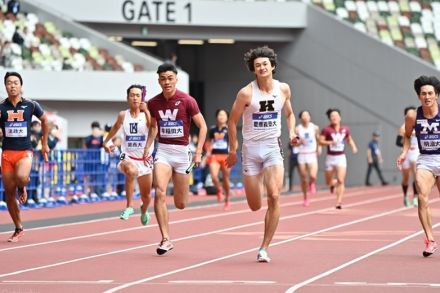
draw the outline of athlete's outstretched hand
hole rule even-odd
[[[399,156],[396,161],[397,168],[401,171],[402,169],[403,162],[405,161],[406,157],[406,152],[402,152]]]
[[[293,136],[295,137],[291,138],[290,142],[291,146],[299,146],[301,144],[301,140],[299,136]]]
[[[226,159],[226,166],[229,168],[231,168],[236,164],[237,160],[237,154],[234,152],[230,152],[229,151],[228,156]]]
[[[115,147],[112,143],[111,145],[105,145],[103,146],[105,151],[108,153],[112,153],[114,151]]]

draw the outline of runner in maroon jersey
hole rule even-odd
[[[319,140],[320,145],[327,146],[326,168],[325,175],[327,184],[330,188],[330,191],[333,193],[336,186],[337,203],[336,206],[337,209],[341,209],[342,200],[345,188],[346,167],[347,163],[345,153],[345,143],[347,142],[351,147],[354,154],[358,151],[355,143],[350,134],[350,130],[347,126],[341,125],[340,109],[329,109],[326,113],[330,121],[330,125],[324,128],[321,133]]]
[[[176,89],[177,77],[177,68],[172,64],[167,63],[160,65],[157,71],[162,92],[148,101],[148,108],[151,114],[151,125],[145,150],[145,155],[150,155],[148,151],[156,136],[158,137],[158,146],[154,161],[154,187],[156,192],[154,206],[156,216],[162,236],[162,240],[156,252],[161,255],[172,249],[173,245],[169,239],[168,214],[166,203],[166,193],[169,180],[173,180],[174,200],[175,206],[179,209],[184,209],[188,201],[189,187],[189,169],[193,162],[196,166],[201,162],[202,148],[206,139],[207,127],[204,119],[194,98]],[[188,146],[189,142],[189,131],[192,119],[199,129],[198,142],[194,158]]]

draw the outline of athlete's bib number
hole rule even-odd
[[[160,137],[165,138],[179,138],[184,136],[183,122],[182,120],[179,120],[175,121],[160,121]]]
[[[127,150],[132,151],[138,150],[144,148],[145,146],[145,135],[126,135],[126,144]]]
[[[343,152],[345,147],[345,144],[343,140],[339,141],[336,142],[338,143],[329,146],[330,151],[337,152]]]
[[[21,137],[26,137],[28,136],[27,127],[27,122],[5,122],[5,136],[8,137],[16,138]]]
[[[440,136],[438,135],[429,134],[427,135],[422,135],[420,138],[420,143],[422,150],[429,151],[436,151],[440,149]]]
[[[218,149],[223,150],[228,148],[228,145],[226,140],[222,139],[217,139],[219,140],[215,140],[213,144],[213,149]]]
[[[256,113],[252,114],[253,124],[253,129],[256,130],[273,130],[277,129],[278,125],[278,113],[276,112],[266,112],[264,113]]]

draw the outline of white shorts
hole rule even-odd
[[[417,150],[409,150],[405,159],[403,163],[402,164],[402,169],[407,169],[411,168],[411,163],[416,163],[418,159],[419,155],[419,151]]]
[[[342,155],[327,155],[325,164],[327,172],[328,171],[330,171],[336,168],[337,167],[346,167],[347,165],[346,155],[344,154],[340,154]]]
[[[132,163],[137,169],[138,171],[138,176],[136,177],[139,177],[153,173],[152,172],[152,164],[148,165],[149,166],[145,165],[144,160],[142,159],[135,158],[131,157],[125,153],[120,154],[120,160],[117,166],[118,170],[122,173],[124,173],[121,167],[121,163],[124,161]]]
[[[417,160],[417,169],[422,169],[430,171],[435,177],[440,176],[440,155],[434,155],[420,154]]]
[[[279,139],[270,139],[272,140],[258,141],[257,142],[251,141],[247,141],[243,142],[242,149],[242,164],[243,174],[247,176],[251,176],[260,174],[264,169],[270,166],[279,165],[284,166],[283,161],[283,156],[281,144]]]
[[[317,156],[316,152],[312,152],[314,153],[299,153],[298,156],[298,163],[301,164],[310,164],[317,163]]]
[[[181,145],[177,145],[165,144],[159,143],[158,145],[156,154],[154,160],[154,164],[158,163],[162,163],[168,165],[172,168],[174,172],[178,173],[185,174],[188,167],[189,167],[192,160],[192,154],[188,146]]]

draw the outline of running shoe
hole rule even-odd
[[[224,209],[225,211],[230,210],[230,205],[229,201],[225,201],[224,205]]]
[[[413,199],[413,205],[414,207],[418,207],[418,199],[419,198],[415,197]]]
[[[438,246],[436,242],[435,241],[426,239],[425,241],[426,247],[424,251],[423,252],[423,256],[426,257],[427,257],[433,254],[438,248]]]
[[[129,220],[127,219],[131,216],[130,215],[134,214],[134,209],[131,207],[126,208],[122,213],[121,212],[120,219],[125,220]]]
[[[305,199],[303,203],[303,206],[306,207],[310,205],[310,203],[309,199]]]
[[[342,208],[341,204],[338,204],[338,206],[337,204],[335,208],[338,209],[342,209]]]
[[[316,192],[316,186],[315,182],[311,182],[309,185],[309,190],[311,194],[317,193]]]
[[[158,255],[162,255],[169,251],[173,249],[174,247],[170,240],[169,240],[165,238],[160,242],[159,246],[156,251]]]
[[[405,207],[409,207],[411,204],[409,199],[407,198],[409,197],[404,197],[404,205]]]
[[[27,198],[27,194],[26,187],[22,187],[24,188],[17,188],[18,194],[19,203],[22,204],[24,204],[26,202]]]
[[[8,242],[14,242],[14,243],[19,241],[19,240],[24,234],[23,228],[16,228],[14,232],[10,238],[9,237]]]
[[[262,248],[259,251],[259,252],[257,256],[257,260],[258,262],[269,263],[271,261],[270,257],[269,257],[266,249]]]
[[[148,211],[147,209],[146,213],[141,213],[140,219],[143,226],[149,225],[148,224],[150,220],[150,216]]]

